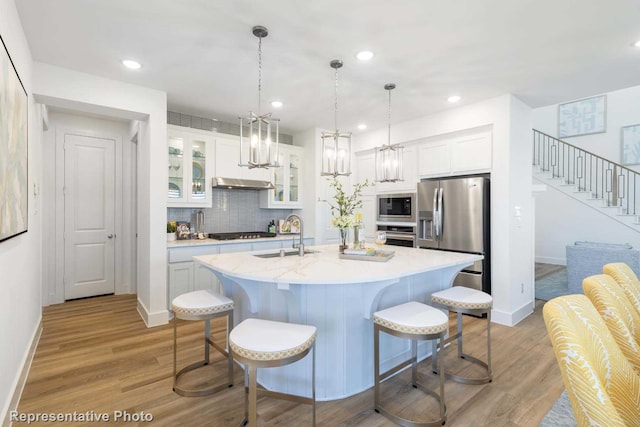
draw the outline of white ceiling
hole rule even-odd
[[[34,60],[157,89],[167,92],[169,110],[234,122],[238,115],[257,109],[258,39],[251,34],[253,25],[265,25],[270,33],[263,41],[263,112],[272,111],[288,134],[314,127],[333,129],[334,77],[329,61],[342,58],[344,66],[339,73],[339,130],[357,132],[356,125],[363,121],[373,128],[387,126],[387,95],[383,85],[392,81],[398,85],[392,94],[392,123],[455,107],[445,100],[452,94],[462,95],[460,106],[510,92],[534,108],[640,84],[640,49],[631,46],[640,38],[640,2],[636,0],[482,0],[271,0],[15,0]],[[127,57],[143,63],[143,68],[136,72],[125,69],[119,62]],[[356,60],[355,53],[366,48],[377,55],[367,63]],[[280,98],[286,106],[276,111],[266,102]]]

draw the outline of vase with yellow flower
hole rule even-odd
[[[363,189],[372,184],[367,180],[361,183],[354,184],[352,193],[349,196],[344,190],[343,184],[335,176],[331,179],[329,179],[329,185],[335,190],[333,201],[329,202],[332,215],[332,226],[338,228],[340,233],[340,242],[339,249],[342,254],[348,246],[348,231],[355,223],[354,210],[362,207],[362,202],[360,198]]]

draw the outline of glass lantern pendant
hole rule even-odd
[[[330,65],[335,71],[335,92],[334,115],[335,132],[321,132],[321,157],[322,161],[321,176],[347,176],[351,174],[350,162],[351,158],[351,132],[341,133],[338,129],[337,121],[338,101],[337,95],[338,81],[338,69],[342,67],[343,62],[339,60],[331,60]]]
[[[391,92],[396,86],[391,82],[383,87],[389,92],[388,117],[388,140],[386,146],[384,143],[381,147],[377,147],[375,152],[376,178],[376,182],[392,182],[403,181],[403,146],[396,144],[391,144],[390,132],[391,126]]]
[[[248,117],[239,117],[240,121],[240,159],[239,166],[254,168],[261,168],[278,167],[279,147],[279,119],[272,118],[270,113],[260,114],[261,99],[261,81],[262,59],[262,49],[261,51],[262,38],[268,36],[268,29],[262,26],[254,26],[252,30],[253,35],[259,38],[258,60],[259,64],[258,73],[258,114],[250,111]],[[244,130],[245,126],[248,127],[248,144],[245,139]],[[275,129],[271,128],[273,123]]]

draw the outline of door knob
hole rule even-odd
[[[115,236],[113,234],[109,234],[107,237],[110,239],[111,239]]]

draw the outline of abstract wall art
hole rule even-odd
[[[27,231],[28,225],[28,120],[28,97],[17,72],[4,41],[0,35],[2,46],[0,50],[0,242],[14,237]]]
[[[558,138],[564,138],[606,132],[606,95],[594,97],[575,101],[559,105],[558,110]]]

